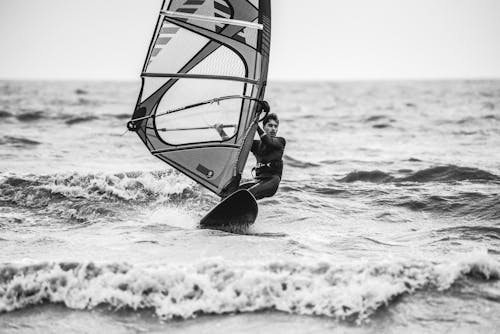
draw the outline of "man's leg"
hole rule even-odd
[[[256,185],[259,182],[251,181],[249,182],[248,182],[241,184],[238,188],[238,190],[243,189],[247,189],[247,190],[252,187]]]
[[[273,176],[273,177],[260,180],[260,181],[249,188],[244,188],[249,190],[254,196],[257,200],[264,198],[273,196],[277,192],[280,181],[281,180],[279,176]]]

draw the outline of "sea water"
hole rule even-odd
[[[217,197],[152,156],[136,135],[126,130],[140,87],[138,82],[41,82],[1,81],[0,86],[0,333],[70,332],[79,333],[95,332],[124,333],[150,332],[285,333],[331,332],[362,333],[437,332],[497,332],[500,326],[500,81],[302,82],[270,82],[266,96],[280,120],[279,135],[287,139],[283,178],[277,196],[259,201],[259,218],[245,235],[198,229],[198,220],[219,201]],[[250,179],[254,158],[250,157],[243,179]]]

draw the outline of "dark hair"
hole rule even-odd
[[[265,126],[270,120],[274,120],[279,126],[279,121],[278,116],[274,113],[269,113],[269,114],[265,116],[263,120],[263,125]]]

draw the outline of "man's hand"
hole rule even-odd
[[[213,126],[216,131],[220,133],[221,133],[221,130],[222,132],[224,127],[222,123],[215,123]]]
[[[261,101],[259,102],[260,104],[262,109],[260,110],[265,113],[266,113],[266,114],[270,112],[270,107],[268,102],[266,101]]]
[[[227,140],[229,137],[224,130],[224,125],[220,123],[215,123],[213,127],[218,132],[222,139],[223,140]]]

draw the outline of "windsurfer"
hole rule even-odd
[[[263,118],[263,130],[259,125],[257,131],[261,140],[254,140],[251,149],[257,161],[257,163],[253,170],[255,172],[254,181],[248,182],[240,185],[239,189],[247,189],[253,194],[256,199],[260,199],[273,196],[277,191],[282,177],[283,163],[282,159],[286,143],[284,137],[277,137],[279,123],[279,119],[275,113],[269,113],[270,108],[267,102],[263,101],[262,106],[267,115]]]
[[[255,173],[253,181],[242,184],[233,188],[222,195],[223,198],[227,196],[238,189],[246,189],[252,193],[256,199],[260,199],[273,196],[277,191],[282,177],[283,163],[282,159],[286,142],[284,138],[277,136],[279,125],[279,121],[278,116],[274,113],[269,113],[270,109],[269,104],[265,101],[260,102],[263,111],[266,115],[262,121],[263,125],[263,129],[258,125],[257,130],[260,140],[254,140],[252,144],[251,151],[254,155],[257,161],[256,166],[251,170]],[[230,138],[224,130],[224,125],[217,123],[213,126],[223,140]]]

